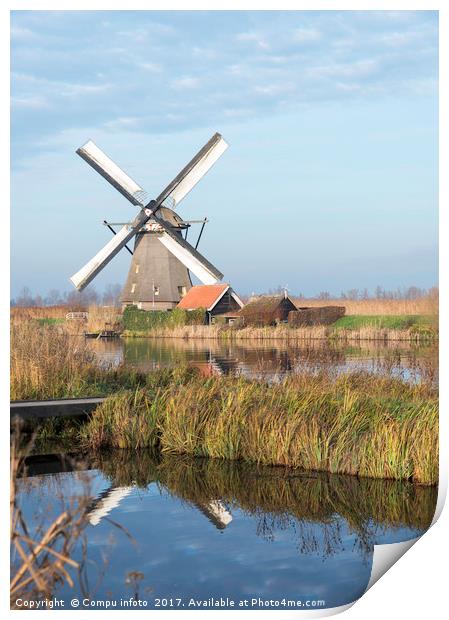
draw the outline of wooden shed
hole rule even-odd
[[[251,301],[243,307],[239,314],[243,317],[244,325],[265,326],[276,325],[283,322],[287,322],[289,312],[297,310],[296,306],[286,294],[275,296],[263,296]]]
[[[223,322],[228,322],[232,322],[231,318],[238,316],[238,311],[243,307],[243,303],[238,296],[228,284],[217,284],[213,285],[207,285],[193,286],[181,300],[177,306],[186,310],[195,310],[204,307],[206,314],[205,318],[207,323],[213,323],[217,317],[223,317]],[[231,317],[228,321],[225,317]]]

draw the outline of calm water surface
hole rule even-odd
[[[114,365],[123,362],[140,370],[147,371],[184,364],[197,367],[204,375],[239,374],[247,377],[276,379],[306,369],[317,370],[324,367],[339,372],[361,370],[378,373],[387,373],[414,381],[424,378],[437,382],[438,355],[436,346],[418,347],[406,342],[383,343],[363,342],[355,346],[338,343],[331,345],[316,340],[312,345],[291,346],[280,341],[273,343],[251,341],[235,343],[196,339],[192,340],[161,338],[130,339],[92,340],[89,345],[96,351],[101,363]]]
[[[72,556],[81,563],[81,571],[71,570],[75,586],[57,585],[53,594],[69,603],[72,598],[115,601],[119,609],[121,601],[132,596],[146,602],[147,608],[155,608],[158,599],[173,599],[173,604],[186,609],[194,608],[191,601],[223,597],[237,601],[256,599],[252,609],[263,607],[266,601],[289,600],[321,600],[325,608],[345,604],[361,597],[369,581],[374,544],[404,541],[421,535],[431,523],[436,501],[436,489],[405,483],[326,474],[306,473],[278,467],[264,467],[224,461],[183,457],[157,457],[148,452],[118,451],[82,461],[52,457],[33,457],[29,463],[28,478],[20,479],[18,486],[19,500],[31,533],[49,524],[52,519],[77,498],[83,503],[82,533]]]

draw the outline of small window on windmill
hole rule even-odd
[[[131,293],[134,293],[136,288],[136,283],[133,283],[131,289]]]
[[[153,287],[154,295],[157,296],[159,295],[159,286],[155,285]]]
[[[186,294],[186,286],[178,286],[178,291],[180,298],[183,298]]]
[[[136,264],[135,271],[136,274],[140,273],[139,272],[139,264]]]

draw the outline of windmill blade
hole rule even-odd
[[[158,240],[195,275],[196,275],[203,284],[214,284],[223,278],[223,274],[208,261],[187,242],[185,240],[175,239],[168,233],[165,230],[163,234]]]
[[[160,218],[153,214],[152,217],[163,229],[163,234],[158,238],[161,243],[193,273],[198,277],[203,284],[214,284],[223,278],[223,274],[216,268],[191,245]]]
[[[149,216],[142,209],[130,225],[123,226],[111,240],[84,266],[74,275],[70,279],[78,291],[82,291],[95,277],[129,241],[148,220]]]
[[[182,200],[208,171],[229,146],[220,134],[216,133],[163,191],[156,200],[158,206],[167,199],[172,199],[173,203],[173,209]]]
[[[100,148],[95,145],[93,141],[89,140],[86,144],[77,149],[76,153],[81,157],[134,205],[142,207],[149,201],[145,191],[105,154]]]
[[[114,509],[118,506],[123,499],[133,491],[134,487],[132,486],[118,486],[109,488],[106,492],[102,493],[99,498],[95,500],[95,501],[88,511],[86,515],[91,525],[95,526]]]

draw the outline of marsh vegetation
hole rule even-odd
[[[86,445],[90,448],[132,448],[155,447],[165,453],[181,453],[275,465],[286,465],[301,469],[346,473],[375,478],[409,479],[424,484],[436,484],[438,475],[438,396],[434,375],[421,373],[413,382],[387,372],[379,373],[356,369],[335,371],[335,364],[318,361],[312,365],[297,365],[294,374],[254,379],[240,375],[204,376],[204,372],[182,365],[150,372],[125,363],[101,363],[87,340],[69,334],[63,325],[38,322],[36,316],[23,317],[14,314],[11,329],[11,396],[13,400],[81,396],[110,395],[85,424],[64,423],[64,434],[59,423],[48,423],[40,427],[40,437],[67,436],[77,445]],[[187,326],[199,329],[204,326]]]
[[[155,447],[166,453],[182,453],[226,459],[234,459],[273,465],[286,465],[307,470],[318,470],[380,478],[410,479],[425,484],[435,484],[438,477],[438,404],[435,389],[428,385],[409,385],[400,380],[358,373],[329,377],[327,373],[296,375],[280,383],[267,383],[233,377],[205,378],[189,371],[173,371],[169,380],[155,381],[155,385],[122,392],[111,396],[97,409],[89,422],[81,430],[81,436],[90,448],[130,448]]]

